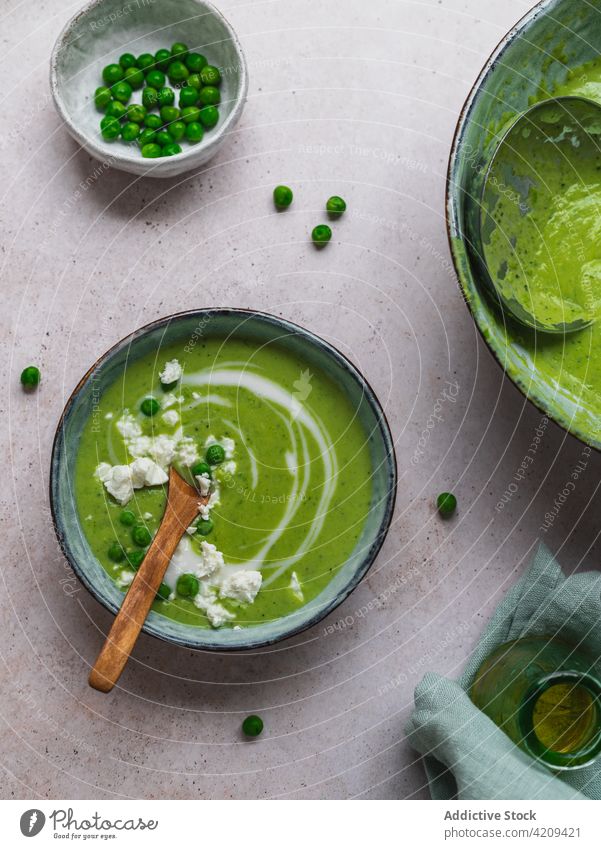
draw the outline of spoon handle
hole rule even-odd
[[[109,692],[116,683],[128,660],[162,581],[172,556],[182,536],[199,511],[200,506],[209,500],[201,496],[172,469],[170,473],[168,501],[160,526],[135,576],[113,623],[105,642],[89,675],[89,686],[103,692]]]

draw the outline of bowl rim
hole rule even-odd
[[[112,150],[110,154],[102,148],[94,138],[81,130],[78,123],[74,122],[66,108],[59,84],[57,70],[59,53],[63,49],[70,31],[75,24],[97,7],[105,4],[108,0],[89,0],[72,15],[62,28],[55,41],[51,52],[49,71],[50,87],[55,106],[65,127],[81,146],[100,161],[110,158],[111,167],[139,175],[158,177],[164,176],[169,177],[178,175],[171,173],[163,175],[163,171],[171,171],[174,161],[172,157],[160,158],[156,160],[144,160],[139,157],[128,157]],[[213,155],[224,140],[228,131],[232,129],[239,120],[247,97],[249,82],[246,57],[237,33],[225,15],[209,0],[189,0],[204,7],[225,26],[239,59],[240,75],[233,108],[223,123],[208,138],[207,142],[192,146],[177,155],[177,163],[189,163],[177,173],[184,173],[202,165]],[[202,162],[194,161],[202,156]]]
[[[466,126],[469,120],[476,99],[488,75],[494,70],[495,64],[518,35],[524,31],[525,27],[546,11],[547,7],[554,5],[558,0],[539,0],[539,2],[524,14],[507,32],[499,41],[486,60],[465,99],[458,117],[451,145],[447,167],[445,186],[445,220],[447,239],[456,277],[458,281],[463,300],[481,337],[490,353],[505,375],[517,388],[527,401],[568,435],[573,437],[596,451],[601,451],[601,447],[574,425],[568,423],[549,410],[541,399],[529,389],[521,375],[508,372],[504,366],[500,354],[490,342],[472,304],[469,291],[461,273],[461,262],[454,243],[453,230],[459,230],[456,224],[461,218],[458,205],[453,194],[454,183],[453,178]]]
[[[66,402],[55,431],[50,460],[49,499],[52,522],[61,551],[78,579],[95,600],[115,616],[119,608],[101,594],[80,565],[71,548],[58,504],[58,470],[64,445],[61,439],[64,425],[80,392],[94,373],[114,355],[148,333],[186,318],[211,316],[216,317],[233,315],[261,321],[298,335],[334,359],[340,366],[348,371],[361,388],[378,421],[378,429],[385,447],[388,482],[387,492],[383,498],[385,509],[375,537],[352,576],[341,591],[317,612],[273,637],[252,639],[252,628],[245,628],[237,633],[249,635],[244,644],[230,645],[211,641],[212,629],[190,626],[190,631],[202,639],[191,640],[165,634],[158,626],[146,619],[142,627],[143,632],[169,643],[196,650],[222,652],[238,652],[269,646],[308,630],[322,620],[340,605],[359,584],[374,562],[383,544],[391,525],[396,501],[398,474],[395,446],[387,417],[371,385],[355,365],[333,345],[311,331],[287,319],[259,310],[224,307],[208,307],[177,312],[154,320],[136,329],[120,339],[95,360],[75,386]],[[283,623],[288,617],[279,617]]]

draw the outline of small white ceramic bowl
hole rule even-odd
[[[94,157],[114,167],[131,173],[156,177],[172,177],[202,165],[212,157],[240,118],[248,88],[248,72],[242,48],[232,27],[218,10],[210,3],[199,0],[91,0],[69,21],[58,37],[51,56],[50,83],[56,107],[70,135]],[[182,144],[182,153],[169,157],[144,160],[137,145],[124,143],[119,139],[108,143],[100,134],[101,113],[96,109],[93,96],[96,88],[103,84],[101,72],[105,65],[116,61],[126,51],[134,54],[153,53],[176,42],[185,42],[190,50],[204,54],[222,73],[220,116],[218,126],[206,132],[202,141],[196,145]],[[141,90],[137,90],[130,102],[139,102]]]

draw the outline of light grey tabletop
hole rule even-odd
[[[378,0],[221,2],[247,50],[251,79],[248,104],[238,129],[209,168],[180,181],[140,180],[103,168],[79,150],[60,125],[47,91],[48,58],[55,36],[76,7],[57,0],[26,4],[6,0],[0,13],[2,30],[3,134],[1,162],[2,302],[0,321],[5,368],[2,425],[3,495],[0,611],[2,796],[6,797],[292,798],[426,798],[423,769],[404,740],[403,725],[412,705],[413,687],[427,669],[457,676],[495,603],[520,574],[539,535],[557,552],[567,568],[597,567],[599,457],[593,456],[549,531],[540,531],[544,518],[583,453],[581,444],[542,420],[542,442],[503,510],[495,507],[517,475],[542,418],[505,379],[471,322],[452,273],[445,235],[443,203],[447,156],[459,110],[475,76],[497,42],[530,5],[522,0]],[[51,441],[62,406],[79,377],[108,346],[138,326],[173,311],[209,305],[253,307],[289,317],[346,349],[377,391],[387,411],[398,449],[400,483],[394,524],[380,555],[364,583],[329,619],[298,638],[261,652],[231,656],[197,654],[142,637],[118,688],[107,697],[89,689],[85,679],[111,618],[75,581],[58,551],[49,517],[47,489]],[[316,252],[306,238],[328,195],[344,194],[350,207],[327,250]],[[440,522],[433,509],[433,497],[444,488],[457,492],[460,509],[454,522]],[[273,213],[270,190],[281,180],[296,188],[296,204],[285,216]],[[40,364],[44,380],[34,397],[22,394],[17,375],[30,361]],[[251,711],[262,714],[267,730],[251,744],[240,738],[240,720]]]

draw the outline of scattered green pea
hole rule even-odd
[[[313,230],[311,236],[312,236],[312,240],[317,247],[322,247],[330,241],[332,234],[331,228],[327,224],[322,224],[316,226]]]
[[[154,114],[148,114],[144,119],[144,124],[147,128],[155,130],[162,128],[163,122],[159,115]]]
[[[206,129],[211,129],[218,123],[219,117],[218,109],[214,106],[204,106],[200,111],[200,121]]]
[[[158,91],[154,87],[148,86],[144,88],[142,95],[142,102],[145,107],[150,110],[155,108],[158,104]]]
[[[191,73],[198,73],[209,64],[205,56],[196,52],[192,52],[186,57],[185,62],[187,67]]]
[[[186,60],[189,50],[186,44],[177,42],[172,45],[171,50],[171,55],[182,61]]]
[[[116,563],[122,562],[126,558],[126,553],[122,545],[118,541],[113,541],[109,546],[107,553],[110,560]]]
[[[214,526],[212,521],[207,519],[202,519],[198,521],[196,527],[196,531],[198,535],[206,536],[210,534]]]
[[[39,369],[35,366],[29,366],[22,370],[20,377],[20,381],[24,388],[29,389],[35,388],[39,384],[41,375]]]
[[[443,517],[449,517],[456,511],[457,505],[457,499],[452,493],[444,492],[438,495],[436,502],[439,514]]]
[[[199,581],[194,575],[186,573],[179,577],[176,584],[176,589],[178,594],[183,597],[192,597],[197,595],[199,591]]]
[[[131,567],[135,570],[139,569],[140,566],[144,559],[146,552],[141,550],[133,550],[126,553],[127,560]]]
[[[133,511],[125,510],[120,513],[119,519],[120,523],[126,526],[133,526],[136,522],[136,517]]]
[[[275,206],[279,209],[284,209],[289,207],[293,200],[293,192],[288,186],[282,185],[277,185],[273,191],[273,197]]]
[[[110,86],[111,86],[123,79],[123,70],[119,64],[113,64],[115,63],[105,66],[102,72],[102,79]]]
[[[182,149],[180,145],[174,142],[164,145],[162,149],[162,156],[172,156],[182,152]]]
[[[121,132],[121,136],[125,142],[130,142],[136,140],[140,134],[140,124],[133,122],[128,122],[123,125]]]
[[[122,119],[126,114],[127,108],[124,104],[117,100],[112,100],[106,109],[106,116],[115,118],[118,120]]]
[[[165,86],[166,78],[164,72],[158,69],[150,69],[146,74],[146,81],[147,85],[154,88],[158,90]]]
[[[124,75],[124,81],[128,83],[134,90],[140,89],[144,84],[145,80],[143,71],[135,67],[130,67],[125,70]]]
[[[221,97],[219,89],[213,86],[203,86],[198,94],[198,101],[202,106],[217,105],[221,102]]]
[[[200,77],[204,86],[220,86],[222,79],[219,69],[214,66],[206,65],[200,70]]]
[[[189,74],[188,68],[186,66],[182,61],[176,60],[171,62],[167,69],[167,73],[170,81],[173,83],[182,82],[188,78]]]
[[[190,470],[193,476],[208,475],[210,478],[212,475],[211,468],[208,463],[202,461],[198,461],[191,466]]]
[[[116,139],[119,135],[121,131],[121,126],[119,121],[117,118],[110,116],[105,116],[100,123],[101,133],[104,139],[108,141]]]
[[[174,105],[175,97],[175,92],[170,87],[163,86],[158,92],[158,101],[159,107],[170,106]]]
[[[155,66],[163,72],[167,71],[167,69],[172,60],[171,52],[167,49],[159,49],[155,54]]]
[[[151,533],[145,525],[137,525],[132,530],[131,534],[133,542],[138,546],[143,548],[148,546],[152,539]]]
[[[150,128],[145,128],[140,134],[138,138],[138,143],[141,149],[148,145],[154,145],[156,136],[156,131]]]
[[[171,590],[169,586],[165,583],[161,583],[154,600],[161,601],[167,601],[171,594]]]
[[[177,120],[169,124],[169,132],[175,142],[179,142],[185,137],[186,131],[186,125],[181,120]]]
[[[104,86],[100,86],[95,90],[94,97],[95,104],[96,108],[100,111],[104,111],[110,103],[112,99],[111,91],[108,87]]]
[[[204,129],[200,123],[196,122],[192,122],[188,124],[184,124],[185,128],[185,134],[186,138],[191,144],[195,144],[201,141],[203,137],[204,133]]]
[[[134,103],[127,106],[126,113],[126,117],[128,121],[140,124],[144,123],[147,112],[146,108],[140,104]]]
[[[179,107],[184,108],[196,105],[199,96],[199,92],[195,88],[187,86],[180,90],[179,101]]]
[[[160,116],[164,124],[170,124],[176,120],[180,119],[180,111],[177,107],[173,106],[163,106],[160,110]]]
[[[246,717],[242,724],[242,729],[244,734],[249,737],[254,737],[258,736],[262,733],[264,726],[263,720],[258,715],[251,715]]]
[[[152,54],[148,53],[144,53],[139,56],[136,61],[136,65],[140,70],[145,71],[150,69],[155,66],[155,58]]]
[[[206,453],[205,458],[207,463],[212,466],[220,464],[225,460],[225,450],[221,445],[217,444],[213,444],[208,447]]]
[[[140,406],[141,411],[145,416],[151,417],[155,415],[159,412],[160,408],[160,404],[155,398],[151,397],[146,397],[142,402]],[[153,146],[159,147],[157,143]]]
[[[326,209],[331,217],[338,217],[344,213],[346,209],[346,203],[342,197],[338,196],[331,196],[326,203]]]

